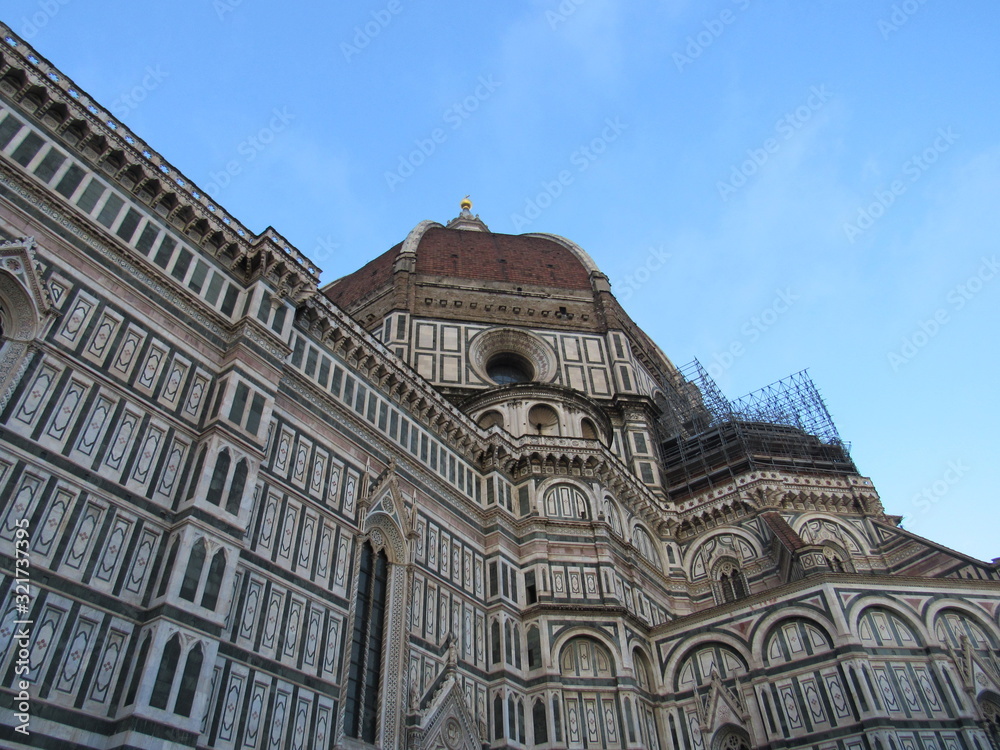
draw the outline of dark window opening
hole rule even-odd
[[[188,563],[180,592],[180,597],[189,601],[194,602],[206,556],[206,549],[204,538],[200,538],[193,548]]]
[[[388,562],[384,550],[375,553],[370,543],[366,542],[361,549],[361,560],[358,577],[354,627],[350,655],[350,663],[344,708],[345,714],[345,730],[348,736],[370,743],[375,743],[378,729],[378,696],[381,673],[388,577]]]
[[[175,634],[167,643],[164,649],[150,699],[150,705],[155,708],[166,709],[167,704],[180,654],[179,636]]]
[[[200,643],[189,652],[181,679],[177,698],[175,704],[174,713],[184,716],[190,716],[200,676],[203,659],[202,649]]]
[[[225,572],[226,562],[225,553],[220,549],[213,557],[201,602],[201,606],[214,611],[217,605],[222,582]]]
[[[534,369],[528,360],[518,354],[510,353],[503,353],[492,356],[488,361],[486,367],[487,375],[496,383],[501,385],[528,382],[534,378]]]

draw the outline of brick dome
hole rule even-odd
[[[585,252],[569,241],[555,235],[543,234],[508,235],[490,232],[479,222],[483,229],[446,227],[434,222],[423,222],[412,230],[406,239],[353,273],[331,283],[323,290],[330,300],[347,310],[392,283],[393,270],[397,262],[409,260],[412,271],[420,276],[481,282],[514,287],[540,287],[588,292],[592,288],[591,275],[597,268]]]

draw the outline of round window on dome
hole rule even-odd
[[[496,383],[502,385],[529,382],[534,378],[534,369],[529,361],[523,357],[513,353],[506,352],[495,355],[488,360],[486,367],[487,375]]]

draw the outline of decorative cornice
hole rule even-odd
[[[122,251],[112,245],[106,244],[95,236],[87,232],[81,220],[72,220],[58,208],[37,194],[35,186],[25,184],[18,175],[8,174],[4,162],[0,160],[0,184],[8,188],[26,200],[44,214],[115,265],[123,272],[131,276],[140,284],[150,291],[162,297],[175,306],[188,318],[195,321],[216,336],[223,339],[227,337],[227,327],[220,315],[209,316],[205,313],[206,305],[199,300],[195,301],[187,291],[181,291],[172,284],[163,284],[157,274],[147,270],[144,263],[136,259],[134,255]]]
[[[0,81],[4,81],[3,92],[53,134],[76,145],[76,156],[90,161],[96,170],[110,175],[126,193],[130,193],[165,215],[168,221],[199,242],[232,259],[233,266],[246,262],[250,274],[259,268],[276,268],[277,293],[298,302],[316,293],[321,271],[314,263],[271,227],[256,236],[208,196],[189,179],[17,36],[5,25],[0,22]]]

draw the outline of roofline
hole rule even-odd
[[[597,266],[589,254],[578,245],[565,237],[551,233],[529,233],[517,236],[541,238],[556,242],[574,254],[577,258],[591,274],[597,274],[604,275]]]

